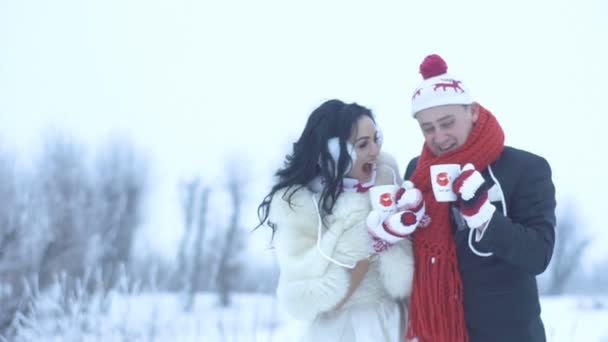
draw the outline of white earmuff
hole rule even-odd
[[[340,157],[340,142],[338,137],[333,137],[328,140],[327,145],[328,151],[331,156],[336,167]],[[346,148],[349,155],[352,160],[352,162],[348,164],[347,169],[346,167],[345,173],[349,173],[356,159],[356,151],[354,150],[354,146],[350,143],[346,141]]]
[[[380,127],[377,127],[377,129],[376,136],[377,134],[376,140],[377,138],[376,144],[377,144],[379,148],[381,148],[383,143],[384,137],[383,132]]]

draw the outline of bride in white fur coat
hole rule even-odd
[[[277,171],[278,181],[259,207],[260,225],[267,223],[273,230],[274,245],[281,272],[277,292],[278,300],[293,317],[310,322],[302,341],[403,341],[407,322],[407,299],[411,292],[414,269],[413,253],[409,236],[418,225],[424,214],[424,206],[420,192],[410,184],[401,187],[395,196],[386,203],[396,202],[392,210],[372,210],[368,189],[374,185],[397,184],[399,172],[394,158],[380,152],[382,138],[370,110],[355,103],[347,104],[337,100],[329,100],[313,111],[300,138],[294,145],[293,151],[286,159],[284,167]]]

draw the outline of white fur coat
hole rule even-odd
[[[350,270],[332,263],[322,256],[317,248],[318,217],[315,205],[318,205],[319,194],[315,194],[305,187],[295,192],[291,198],[291,207],[288,202],[285,190],[276,193],[272,200],[270,210],[270,220],[277,225],[275,240],[276,251],[281,273],[277,290],[278,297],[288,312],[296,318],[309,320],[321,313],[329,311],[346,296],[350,280]],[[342,263],[354,265],[358,261],[369,256],[372,243],[365,224],[366,218],[371,209],[368,193],[342,192],[333,208],[333,213],[326,218],[326,225],[322,230],[321,247],[325,254]],[[369,292],[358,295],[369,300],[369,294],[397,299],[410,296],[413,277],[413,255],[411,241],[405,239],[394,246],[370,259],[370,269],[364,281],[366,289],[357,289],[347,302],[345,308],[351,302],[357,302],[358,292]],[[382,153],[377,163],[377,185],[393,183],[393,178],[400,179],[394,158]]]

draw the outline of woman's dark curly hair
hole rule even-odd
[[[323,179],[325,185],[320,197],[321,217],[331,214],[343,184],[344,176],[353,162],[347,148],[348,139],[357,127],[358,120],[363,116],[367,116],[375,122],[371,110],[355,103],[347,104],[339,100],[334,99],[325,102],[312,112],[299,139],[293,145],[293,152],[286,156],[284,167],[279,169],[275,174],[279,181],[274,185],[258,207],[258,215],[259,223],[256,229],[266,223],[273,230],[273,237],[277,227],[268,220],[271,200],[277,191],[288,188],[284,195],[291,207],[291,198],[296,191],[306,186],[316,177],[320,175]],[[336,162],[328,150],[328,140],[334,137],[339,137],[340,154]]]

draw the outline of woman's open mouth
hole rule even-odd
[[[365,163],[362,167],[363,172],[368,175],[372,173],[375,168],[376,163],[374,162],[367,162],[369,163]]]

